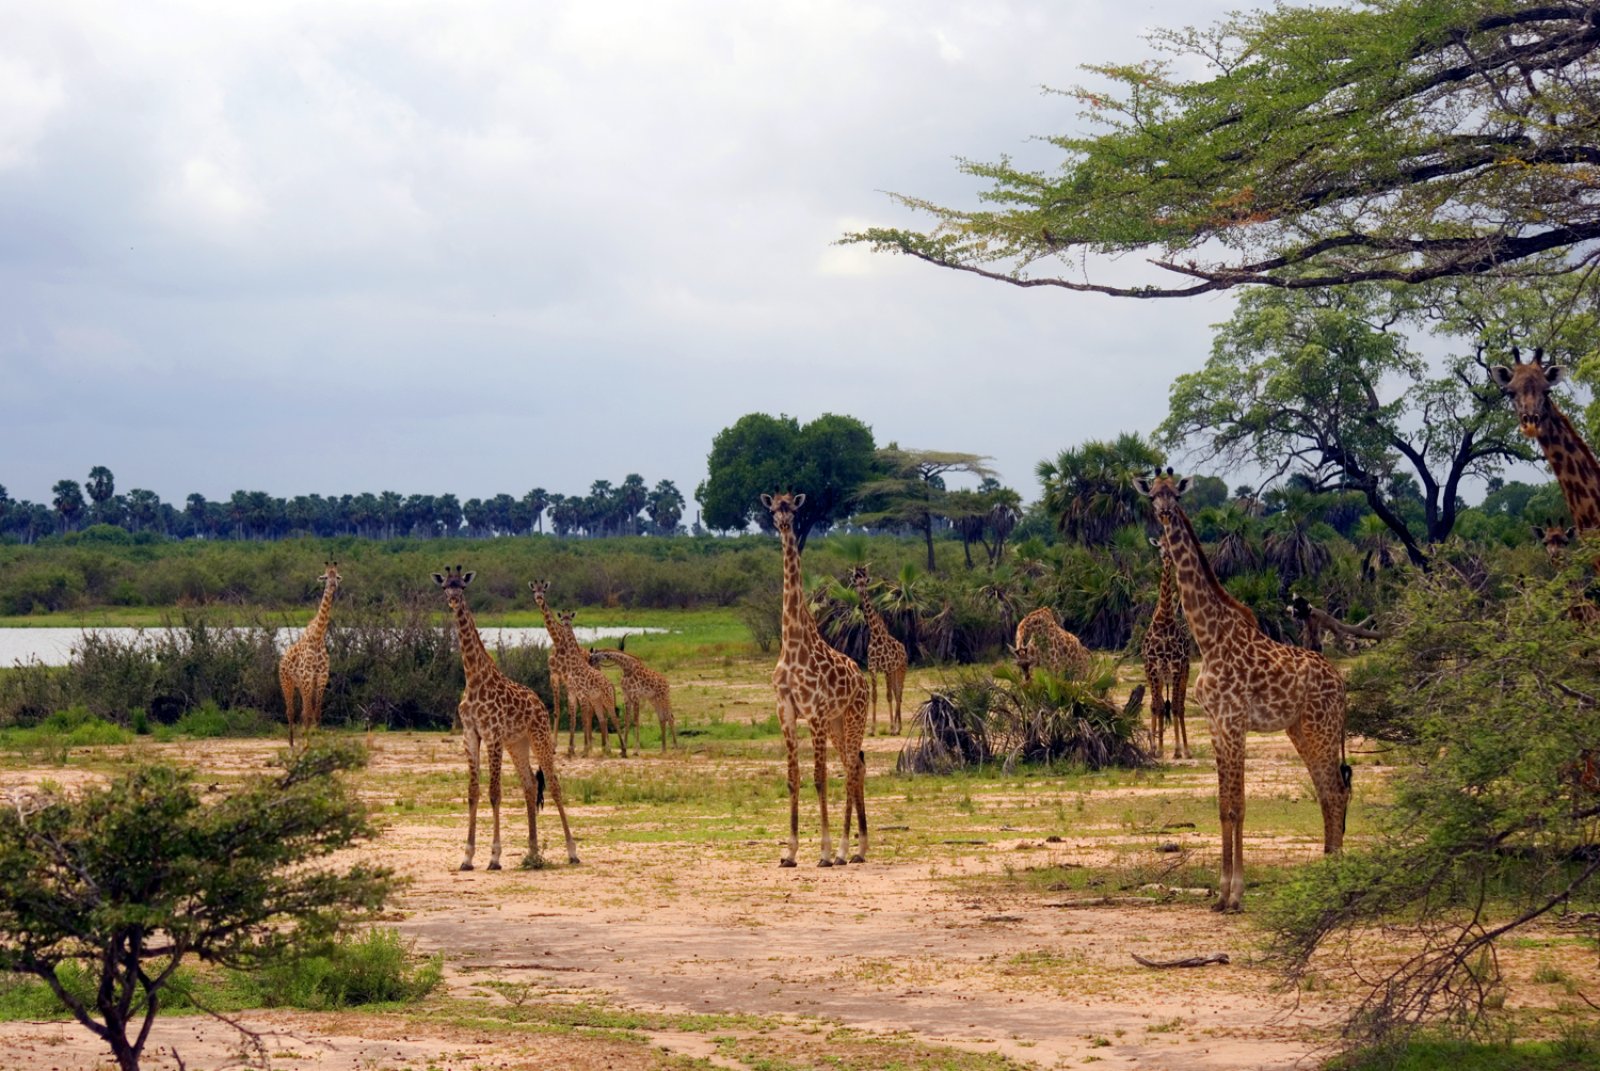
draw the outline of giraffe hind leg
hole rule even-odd
[[[536,775],[532,768],[529,755],[530,745],[528,735],[523,735],[507,743],[507,749],[510,753],[522,787],[527,811],[528,827],[528,852],[522,864],[525,869],[536,869],[543,866],[537,832],[537,812],[540,808],[544,776],[542,770]]]

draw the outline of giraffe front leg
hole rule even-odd
[[[826,750],[827,746],[827,727],[818,721],[811,724],[814,755],[814,778],[819,804],[821,836],[821,855],[818,866],[829,867],[835,864],[828,818]],[[842,854],[838,861],[843,862]]]
[[[786,750],[787,774],[790,808],[790,832],[786,851],[780,858],[780,867],[795,867],[798,847],[798,800],[800,784],[797,750],[797,728],[795,711],[786,703],[780,703],[779,714]]]
[[[475,852],[475,843],[477,812],[479,800],[479,736],[476,730],[464,721],[464,729],[463,742],[467,757],[469,770],[468,799],[469,823],[464,857],[459,869],[466,872],[474,869],[473,859]]]
[[[290,677],[284,672],[280,670],[280,685],[284,698],[285,714],[291,750],[294,746],[294,722],[295,718],[294,697],[294,686]]]
[[[501,870],[500,860],[502,847],[500,806],[501,801],[502,749],[500,741],[491,739],[488,743],[489,761],[489,797],[493,822],[493,836],[491,848],[491,859],[486,869]]]
[[[1218,898],[1213,910],[1229,913],[1242,911],[1243,870],[1242,833],[1244,818],[1244,782],[1243,739],[1218,739],[1214,731],[1213,745],[1217,750],[1219,813],[1222,841],[1222,853]]]
[[[1150,738],[1154,745],[1154,757],[1159,763],[1164,753],[1164,738],[1166,722],[1162,679],[1156,674],[1147,674],[1147,682],[1151,706],[1150,729]]]

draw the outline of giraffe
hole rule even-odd
[[[885,622],[868,593],[870,580],[867,565],[858,565],[852,568],[851,581],[856,591],[869,628],[868,655],[867,659],[871,706],[872,735],[876,736],[877,714],[877,673],[883,672],[885,701],[889,708],[890,734],[899,735],[902,730],[901,710],[907,666],[907,654],[905,646],[890,634]]]
[[[1536,440],[1545,454],[1564,496],[1576,534],[1600,530],[1600,461],[1551,396],[1550,388],[1566,379],[1566,369],[1558,364],[1544,365],[1542,348],[1535,350],[1532,362],[1522,362],[1519,349],[1512,347],[1513,366],[1495,365],[1490,370],[1493,381],[1511,400],[1523,435]]]
[[[1261,632],[1254,614],[1230,595],[1218,581],[1179,502],[1191,480],[1175,478],[1171,471],[1135,481],[1136,490],[1151,499],[1176,576],[1184,614],[1204,660],[1193,693],[1206,712],[1217,763],[1222,852],[1217,911],[1242,911],[1245,740],[1247,731],[1285,731],[1310,772],[1322,811],[1325,853],[1341,849],[1350,792],[1350,769],[1343,761],[1346,686],[1339,672],[1319,653],[1273,641]]]
[[[589,649],[588,662],[597,669],[609,661],[622,669],[621,687],[626,711],[621,730],[625,737],[631,723],[635,733],[636,752],[642,749],[642,729],[640,723],[644,703],[648,701],[656,713],[661,731],[662,751],[667,751],[667,740],[670,731],[673,748],[678,746],[675,724],[670,702],[670,684],[665,676],[645,665],[642,660],[621,650],[603,649]]]
[[[1017,624],[1013,651],[1025,682],[1031,679],[1032,667],[1042,664],[1054,672],[1077,676],[1086,676],[1090,666],[1090,655],[1087,649],[1074,634],[1060,627],[1053,610],[1042,606],[1027,615]]]
[[[602,740],[602,754],[609,754],[608,719],[615,714],[615,689],[608,678],[590,665],[570,626],[573,614],[565,614],[558,620],[547,604],[548,580],[530,581],[529,586],[544,617],[550,642],[549,668],[552,693],[552,724],[558,733],[564,695],[569,714],[569,758],[575,754],[575,733],[580,716],[585,715],[585,756],[591,751],[593,723],[598,713]],[[621,755],[627,757],[626,739],[621,742]]]
[[[1141,657],[1151,700],[1151,734],[1157,760],[1162,756],[1166,723],[1171,720],[1174,733],[1174,759],[1187,759],[1192,757],[1187,741],[1185,714],[1185,700],[1190,669],[1189,632],[1179,617],[1174,598],[1175,578],[1170,557],[1160,540],[1151,540],[1158,550],[1161,566],[1157,603],[1141,644]]]
[[[1567,549],[1576,538],[1576,528],[1572,526],[1563,529],[1559,527],[1544,527],[1533,524],[1532,529],[1536,539],[1543,547],[1552,563],[1561,563]]]
[[[458,565],[444,573],[433,573],[433,579],[443,590],[455,620],[466,683],[458,708],[469,771],[469,825],[464,857],[459,870],[473,870],[479,795],[480,744],[487,746],[489,761],[489,798],[493,816],[493,837],[488,870],[501,870],[500,816],[502,749],[510,753],[523,788],[528,817],[529,849],[523,865],[532,868],[542,866],[535,819],[547,785],[563,825],[569,864],[579,863],[555,767],[556,740],[553,722],[536,692],[505,677],[488,653],[465,601],[465,589],[475,576]]]
[[[865,863],[868,846],[868,829],[864,803],[865,761],[862,746],[868,707],[867,682],[854,660],[830,647],[822,637],[806,603],[793,518],[807,496],[782,492],[761,495],[761,503],[770,510],[783,547],[783,584],[780,655],[772,677],[787,751],[787,771],[790,805],[790,836],[779,866],[795,867],[798,848],[798,801],[800,780],[797,753],[797,726],[801,715],[810,723],[814,756],[814,778],[820,809],[822,867],[846,864],[852,810],[860,818],[859,851],[848,861]],[[844,833],[837,856],[833,854],[828,823],[826,750],[830,736],[846,770]]]
[[[328,561],[318,581],[323,585],[323,594],[315,615],[298,640],[286,650],[280,661],[279,670],[280,685],[283,693],[290,747],[294,746],[296,713],[294,696],[298,692],[300,699],[300,719],[306,740],[319,724],[324,694],[329,681],[329,658],[325,640],[333,599],[342,579],[337,570],[337,562]]]

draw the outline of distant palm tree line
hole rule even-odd
[[[463,502],[454,494],[404,496],[394,491],[326,496],[314,494],[282,498],[259,491],[236,491],[225,501],[211,501],[198,493],[190,494],[182,506],[162,501],[155,492],[137,488],[118,495],[113,474],[106,466],[94,466],[83,484],[66,478],[54,484],[49,505],[14,499],[0,485],[0,533],[25,542],[102,524],[175,538],[266,540],[302,535],[384,538],[495,537],[549,531],[559,536],[673,535],[681,533],[685,499],[671,480],[661,480],[651,489],[639,474],[628,474],[619,484],[596,480],[586,495],[563,495],[536,488],[518,497],[503,493],[485,499],[471,498]]]

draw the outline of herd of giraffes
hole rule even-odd
[[[1161,574],[1157,602],[1140,650],[1152,706],[1150,740],[1158,760],[1164,752],[1166,724],[1173,726],[1173,758],[1191,757],[1184,716],[1190,685],[1190,635],[1201,659],[1191,692],[1207,718],[1216,765],[1222,846],[1217,911],[1242,910],[1246,733],[1285,731],[1310,774],[1322,810],[1325,853],[1340,850],[1352,788],[1351,768],[1345,760],[1345,682],[1319,649],[1325,630],[1379,639],[1382,633],[1354,628],[1299,599],[1288,609],[1304,625],[1306,641],[1297,647],[1264,634],[1253,612],[1227,592],[1213,570],[1180,501],[1191,481],[1168,470],[1133,480],[1160,527]],[[806,495],[783,492],[760,496],[783,546],[781,646],[772,678],[786,753],[791,823],[779,866],[795,867],[799,844],[798,726],[803,718],[811,730],[823,868],[867,861],[864,737],[877,723],[877,675],[883,674],[889,730],[898,735],[908,656],[867,596],[871,576],[863,565],[850,575],[869,628],[867,670],[825,641],[805,598],[794,519]],[[455,619],[466,684],[458,707],[468,765],[468,832],[461,870],[473,870],[482,748],[487,748],[493,833],[488,869],[501,868],[500,814],[502,751],[510,754],[522,785],[528,815],[529,849],[523,865],[541,866],[536,820],[547,790],[561,818],[569,862],[579,862],[555,767],[558,722],[533,690],[505,677],[486,650],[464,596],[474,574],[458,567],[433,575]],[[667,678],[621,650],[585,650],[574,637],[571,613],[553,613],[547,602],[548,582],[530,583],[551,639],[550,674],[555,712],[569,708],[568,756],[574,755],[577,720],[584,717],[585,754],[591,749],[593,722],[599,721],[602,753],[609,753],[608,734],[616,709],[616,688],[601,666],[618,665],[625,708],[615,727],[623,757],[631,725],[637,752],[643,708],[648,701],[660,721],[663,750],[676,739]],[[1511,400],[1523,434],[1538,441],[1564,494],[1573,525],[1536,533],[1554,557],[1580,534],[1600,531],[1600,462],[1549,394],[1565,373],[1537,351],[1527,363],[1514,348],[1511,364],[1491,367],[1492,379]],[[324,592],[315,618],[281,660],[280,675],[293,747],[298,693],[302,736],[316,727],[329,674],[325,637],[333,598],[341,579],[334,561],[318,577]],[[1025,681],[1036,666],[1075,676],[1089,672],[1091,653],[1043,607],[1018,622],[1012,652]],[[846,784],[843,827],[837,850],[831,837],[827,785],[830,742],[843,763]],[[854,819],[857,850],[848,856]]]

